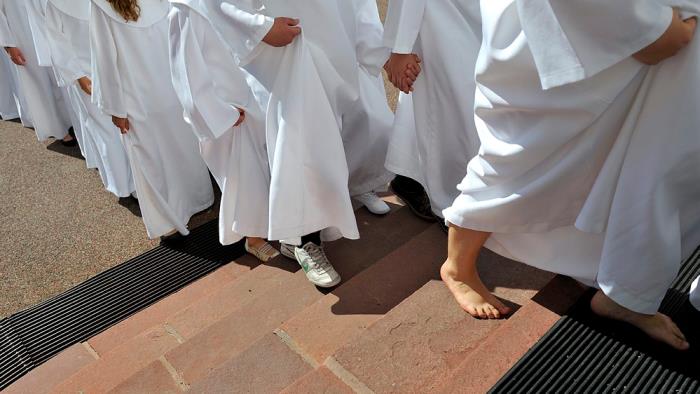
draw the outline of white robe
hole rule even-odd
[[[205,0],[171,0],[174,9],[170,12],[170,40],[171,68],[173,83],[184,108],[184,117],[192,127],[200,142],[201,153],[222,192],[219,219],[219,240],[224,245],[232,244],[245,236],[268,237],[268,217],[270,172],[267,159],[264,114],[246,79],[247,75],[236,63],[229,49],[214,30],[207,16],[208,8],[202,4],[213,2]],[[238,107],[245,110],[245,120],[239,127],[232,127],[239,119]]]
[[[481,26],[478,0],[442,0],[428,3],[428,0],[390,0],[385,27],[384,43],[393,53],[404,54],[416,53],[422,60],[422,72],[414,85],[414,91],[408,95],[400,92],[398,108],[385,166],[391,171],[419,182],[426,189],[434,215],[442,216],[442,210],[448,207],[459,194],[455,187],[463,177],[470,159],[476,155],[480,144],[474,121],[473,110],[475,83],[472,77],[481,42]]]
[[[258,80],[263,89],[261,96],[266,113],[267,150],[271,170],[269,239],[299,244],[302,236],[321,230],[323,239],[327,241],[341,238],[357,239],[359,234],[348,190],[348,169],[338,119],[334,110],[341,100],[353,100],[357,98],[349,85],[339,75],[326,56],[314,45],[307,41],[304,32],[285,48],[275,48],[261,42],[272,25],[272,18],[260,13],[260,5],[248,0],[223,2],[220,7],[221,13],[211,9],[209,17],[223,41],[228,44],[235,59]]]
[[[144,223],[149,237],[154,238],[165,235],[176,229],[183,235],[188,234],[187,223],[192,215],[213,205],[214,195],[207,168],[198,151],[198,143],[189,126],[182,118],[182,108],[172,85],[169,69],[168,20],[169,2],[155,0],[140,0],[141,14],[137,22],[125,22],[105,0],[92,0],[90,26],[93,85],[93,101],[106,114],[129,119],[130,131],[122,137],[130,163]]]
[[[383,167],[394,117],[388,106],[381,76],[381,67],[389,55],[382,43],[383,31],[375,0],[245,0],[240,2],[243,8],[250,7],[251,11],[260,12],[273,17],[290,17],[300,19],[300,24],[317,64],[324,64],[319,69],[341,129],[349,170],[349,188],[352,196],[383,188],[394,176]],[[326,80],[339,77],[343,80],[347,86],[329,89]],[[323,76],[324,72],[338,75]]]
[[[8,56],[1,56],[3,65],[1,66],[7,70],[10,82],[10,87],[12,90],[12,95],[18,116],[21,122],[24,127],[33,127],[33,125],[29,111],[29,108],[24,96],[21,91],[20,86],[19,72]]]
[[[695,280],[692,285],[690,291],[690,299],[691,305],[693,305],[696,309],[700,310],[700,276],[695,279]]]
[[[494,233],[486,245],[504,255],[544,269],[568,275],[597,286],[618,303],[639,313],[655,314],[683,259],[700,244],[700,141],[700,114],[695,107],[700,98],[696,88],[700,83],[700,40],[695,40],[678,55],[653,67],[644,66],[630,56],[654,41],[668,28],[673,10],[661,0],[628,0],[612,3],[605,0],[570,2],[562,0],[482,2],[484,41],[476,68],[477,92],[475,109],[477,126],[482,145],[478,155],[469,164],[467,175],[460,185],[461,194],[444,213],[447,221],[462,227]]]
[[[27,8],[26,0],[0,0],[0,45],[7,47],[19,47],[28,62],[23,66],[16,66],[19,78],[19,88],[22,97],[27,105],[36,134],[40,141],[44,141],[52,137],[59,139],[65,138],[71,123],[58,103],[62,99],[60,94],[56,94],[56,83],[51,70],[40,65],[34,45]]]
[[[79,116],[82,131],[80,143],[85,153],[86,161],[91,161],[98,170],[102,181],[107,190],[119,197],[128,197],[135,189],[127,156],[118,131],[113,125],[109,116],[103,113],[91,101],[91,97],[82,91],[77,82],[78,78],[86,77],[91,78],[89,24],[90,0],[49,0],[45,6],[46,23],[53,66],[68,91],[75,109]]]
[[[7,120],[14,119],[19,117],[19,112],[17,104],[15,100],[15,94],[16,90],[15,83],[15,79],[13,75],[14,70],[10,66],[4,58],[0,62],[0,115],[3,120]],[[7,55],[2,57],[7,58]]]
[[[39,65],[51,69],[51,74],[53,95],[60,114],[72,127],[80,149],[88,168],[98,168],[96,153],[89,142],[85,140],[83,126],[79,111],[79,98],[70,91],[68,84],[54,66],[51,47],[51,38],[46,23],[46,10],[47,0],[27,0],[26,6],[35,49]]]

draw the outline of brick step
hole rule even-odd
[[[67,378],[93,362],[97,359],[96,355],[89,350],[84,344],[75,344],[60,353],[45,363],[34,369],[22,378],[5,389],[2,393],[13,394],[42,394],[51,392],[56,386]]]
[[[90,346],[100,355],[106,354],[123,343],[156,326],[163,323],[167,318],[184,309],[213,293],[229,285],[252,270],[259,265],[258,260],[247,256],[243,256],[187,286],[176,293],[165,298],[109,328],[103,332],[89,339]]]
[[[174,332],[183,343],[165,354],[165,359],[182,379],[184,384],[195,382],[208,374],[211,369],[248,348],[253,343],[266,333],[270,333],[285,320],[324,295],[310,285],[296,263],[281,257],[269,265],[262,265],[217,291],[207,295],[188,307],[165,319],[165,327]],[[408,211],[394,205],[392,214],[379,218],[361,210],[357,214],[362,239],[355,242],[344,240],[328,244],[328,254],[341,275],[348,280],[387,254],[414,234],[425,228],[428,224],[413,217]]]
[[[389,392],[432,392],[454,372],[466,358],[508,320],[479,320],[471,317],[461,310],[437,276],[427,283],[360,334],[343,346],[324,362],[357,391],[370,390],[378,393]],[[514,319],[519,313],[520,306],[528,303],[530,299],[552,279],[553,275],[503,258],[485,250],[480,258],[479,265],[485,283],[496,295],[514,308],[517,312],[509,319]]]
[[[587,290],[571,279],[558,275],[530,301],[526,304],[511,318],[506,321],[485,340],[442,382],[436,392],[443,393],[485,393],[535,344]]]
[[[201,380],[217,367],[228,360],[235,357],[265,335],[271,333],[284,322],[325,295],[309,284],[303,272],[299,270],[295,275],[289,275],[280,286],[271,286],[269,291],[256,297],[254,301],[232,312],[226,317],[189,339],[183,326],[173,325],[178,332],[183,331],[187,339],[186,343],[166,355],[166,359],[170,361],[188,384]],[[358,223],[362,237],[359,241],[351,241],[343,240],[328,244],[327,253],[344,280],[339,288],[344,287],[355,276],[400,245],[415,233],[425,228],[427,224],[413,217],[407,209],[398,209],[387,217],[379,218],[358,210]]]
[[[196,302],[212,292],[216,291],[234,281],[248,272],[257,265],[257,260],[244,257],[226,265],[175,293],[157,302],[127,319],[120,322],[101,333],[90,339],[90,343],[76,344],[67,349],[33,370],[28,374],[6,389],[10,392],[23,393],[37,393],[50,392],[68,378],[86,368],[97,361],[100,357],[106,355],[130,341],[135,341],[137,337],[158,327],[163,328],[162,323],[166,316],[170,315]]]
[[[446,237],[437,225],[433,224],[423,232],[375,264],[281,325],[280,330],[283,335],[317,364],[322,364],[325,359],[346,343],[363,333],[367,327],[380,319],[393,308],[412,294],[426,283],[439,277],[439,268],[445,258],[446,248]]]
[[[242,377],[235,371],[252,371],[257,369],[269,342],[276,342],[276,346],[297,357],[301,354],[309,364],[303,363],[308,369],[319,364],[313,359],[323,356],[309,350],[320,349],[321,353],[334,350],[355,336],[360,334],[365,327],[378,319],[436,275],[436,269],[444,258],[445,237],[437,225],[433,225],[402,246],[325,296],[319,294],[308,308],[304,306],[294,297],[275,294],[265,299],[267,309],[283,305],[290,309],[285,324],[270,325],[271,321],[257,322],[258,332],[246,334],[243,329],[231,325],[241,325],[240,319],[247,311],[239,311],[235,314],[236,320],[227,325],[226,331],[240,332],[247,337],[244,341],[240,336],[217,338],[210,332],[204,333],[202,341],[212,341],[195,344],[195,339],[174,350],[178,355],[167,354],[166,358],[182,373],[185,381],[194,383],[192,387],[205,392],[227,387],[234,383],[244,391],[251,388],[240,384]],[[264,376],[271,375],[262,380],[276,389],[284,388],[294,381],[276,381],[280,376],[289,377],[289,373],[271,367],[259,372]],[[343,313],[335,314],[333,306],[340,300],[355,309],[345,308]],[[254,334],[262,338],[247,348],[243,348]],[[253,314],[263,308],[252,308],[250,320],[260,319]],[[198,349],[223,349],[221,350],[208,350],[194,357]],[[274,354],[270,354],[266,364],[273,365]],[[302,284],[297,291],[307,292],[307,287]],[[267,392],[256,385],[256,392]],[[252,359],[247,354],[255,354],[260,356]],[[218,340],[225,340],[225,344],[213,343]],[[218,354],[212,356],[212,352],[223,353],[225,357]],[[405,264],[412,257],[412,264]],[[298,312],[291,313],[292,308]],[[271,334],[274,329],[277,335]]]
[[[355,392],[344,383],[332,372],[323,365],[298,379],[293,383],[280,392],[284,394],[351,394]]]

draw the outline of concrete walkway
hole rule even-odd
[[[0,215],[2,221],[0,228],[0,318],[36,304],[68,289],[105,270],[154,247],[158,243],[147,239],[137,204],[120,202],[118,198],[104,190],[97,171],[86,168],[77,148],[67,148],[56,142],[41,143],[37,141],[33,130],[22,127],[19,123],[2,121],[0,125]],[[190,225],[194,226],[214,217],[214,212],[197,217]]]

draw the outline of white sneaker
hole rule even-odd
[[[376,193],[372,192],[369,192],[352,197],[361,203],[372,213],[376,215],[384,215],[390,212],[390,208],[388,204],[381,199]]]
[[[319,287],[326,288],[333,287],[340,283],[341,278],[330,263],[322,247],[317,245],[312,242],[309,242],[302,247],[294,247],[295,256],[297,261],[301,266],[305,273],[309,281]]]

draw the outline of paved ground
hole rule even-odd
[[[40,143],[36,139],[33,131],[13,122],[0,122],[0,158],[0,217],[4,221],[0,231],[0,318],[57,294],[123,261],[155,246],[156,242],[148,240],[136,204],[120,204],[116,197],[104,190],[97,172],[86,168],[77,148],[65,148],[56,142]],[[214,215],[209,214],[194,221],[195,225]]]
[[[0,318],[30,306],[68,289],[101,272],[155,246],[156,242],[148,241],[135,204],[120,204],[118,199],[104,190],[96,171],[87,169],[77,150],[64,148],[58,142],[38,143],[32,131],[12,122],[0,122],[0,189],[0,217],[4,221],[0,231]],[[215,212],[195,218],[191,227],[215,216]],[[389,88],[388,98],[393,108],[396,95],[394,90]],[[386,0],[379,0],[380,9],[385,10]]]

